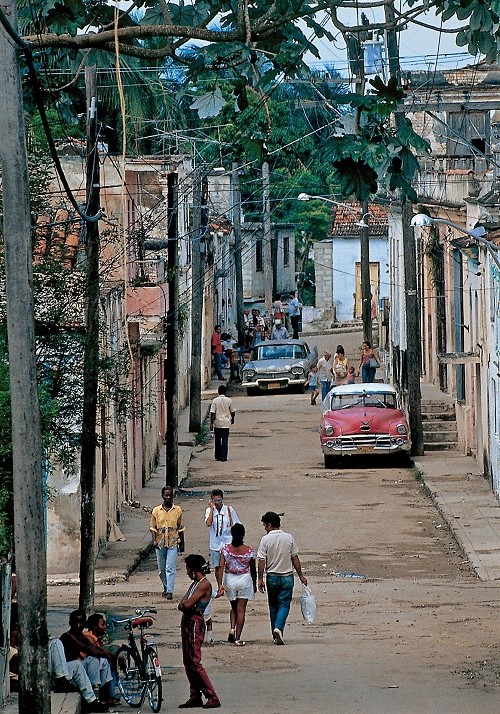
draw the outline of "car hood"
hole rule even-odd
[[[406,425],[406,418],[401,410],[396,409],[372,407],[352,407],[344,410],[326,411],[322,418],[322,426],[329,424],[333,426],[342,434],[359,433],[389,433],[395,430],[397,425],[403,423]]]
[[[297,365],[304,367],[306,360],[302,359],[282,358],[278,359],[271,359],[250,361],[245,365],[245,369],[252,369],[259,372],[274,372],[282,370],[288,370]]]

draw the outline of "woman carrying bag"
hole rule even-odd
[[[360,358],[358,369],[361,373],[363,383],[371,383],[375,381],[376,369],[382,366],[381,365],[380,360],[374,352],[369,341],[363,341],[363,349]]]

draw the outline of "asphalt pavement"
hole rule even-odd
[[[479,579],[484,581],[500,580],[500,507],[488,482],[474,459],[455,452],[431,452],[415,460],[416,475],[426,486],[432,499],[458,544],[471,564]],[[123,520],[120,526],[126,540],[106,544],[106,548],[96,561],[96,583],[120,582],[126,579],[150,549],[150,534],[144,526],[146,513],[159,502],[161,488],[165,482],[165,453],[163,449],[157,469],[140,493],[134,506],[126,506]],[[190,458],[195,444],[194,436],[188,432],[189,408],[179,414],[179,481],[181,489],[183,479],[187,476]],[[78,714],[80,703],[77,695],[57,695],[53,694],[52,711],[58,714]],[[77,580],[77,573],[50,577],[51,585],[74,584]],[[218,383],[213,383],[203,396],[203,415],[207,416],[211,398],[215,395]],[[16,697],[11,697],[5,710],[6,714],[17,714],[18,710]],[[55,621],[49,609],[49,628],[61,630],[60,623]]]

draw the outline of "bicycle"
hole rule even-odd
[[[118,623],[125,623],[125,629],[128,634],[128,644],[121,645],[116,654],[116,668],[118,689],[125,700],[132,708],[139,708],[147,696],[150,707],[155,713],[160,711],[162,702],[162,688],[161,669],[157,649],[157,643],[150,639],[144,634],[144,630],[150,627],[155,620],[151,617],[147,617],[147,613],[157,614],[157,609],[136,609],[135,615],[124,619],[114,621]],[[140,652],[133,630],[138,627],[140,631],[139,641],[140,645]]]

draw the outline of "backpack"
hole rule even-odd
[[[346,376],[347,372],[347,366],[344,362],[338,361],[334,369],[335,373],[338,377],[343,378]]]

